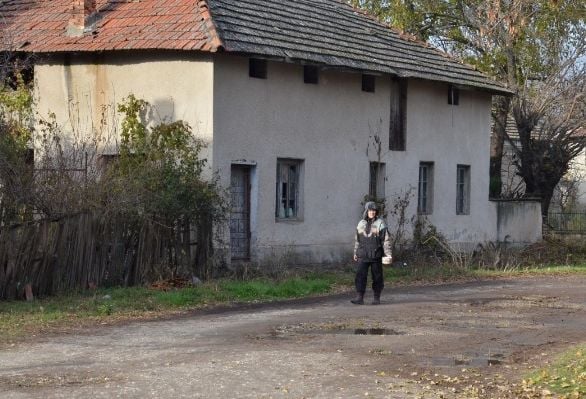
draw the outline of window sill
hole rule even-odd
[[[275,222],[277,223],[294,224],[299,224],[303,222],[304,221],[303,218],[275,218]]]

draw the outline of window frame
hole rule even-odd
[[[407,99],[408,82],[406,79],[394,78],[391,78],[391,93],[389,127],[389,150],[394,151],[406,151],[406,143]]]
[[[267,79],[268,63],[266,59],[254,58],[249,58],[249,77],[256,79]]]
[[[275,220],[279,222],[282,221],[303,221],[303,188],[304,166],[304,160],[292,158],[277,158],[276,169],[275,213]],[[283,197],[283,174],[282,167],[296,167],[297,169],[293,177],[293,196],[291,198],[290,181],[284,182],[287,184],[285,197]],[[290,207],[285,208],[282,203],[283,200],[290,205],[293,200],[293,209]],[[293,210],[292,216],[287,214],[290,208]],[[291,179],[291,169],[286,177]]]
[[[417,202],[417,213],[420,215],[431,215],[433,212],[433,194],[434,172],[434,162],[420,162],[419,167],[418,189]],[[422,179],[423,172],[425,172],[425,180]]]
[[[362,91],[364,92],[371,93],[375,93],[376,87],[376,76],[371,74],[362,74]]]
[[[448,103],[449,105],[458,106],[459,104],[459,95],[460,93],[459,88],[453,85],[449,85],[448,88]]]
[[[471,183],[470,176],[470,165],[459,164],[457,165],[456,184],[456,215],[470,215],[470,187]]]
[[[374,198],[381,199],[385,197],[386,164],[382,162],[373,161],[375,162],[369,162],[369,196]]]
[[[304,65],[303,68],[303,73],[304,83],[307,84],[319,84],[319,67],[318,67],[314,65]]]

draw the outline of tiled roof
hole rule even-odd
[[[85,35],[76,37],[65,34],[71,16],[72,0],[9,0],[0,2],[0,46],[14,50],[30,52],[60,52],[138,49],[159,49],[215,51],[220,44],[213,32],[205,2],[197,0],[97,0],[98,17],[95,25]]]
[[[468,65],[463,64],[426,44],[408,38],[339,0],[209,0],[212,17],[226,51],[254,53],[286,58],[305,60],[321,64],[387,73],[402,77],[419,78],[475,87],[497,92],[507,91],[504,87]]]
[[[229,52],[251,54],[363,71],[386,73],[401,77],[426,79],[482,89],[496,93],[511,93],[508,89],[469,66],[465,65],[424,43],[412,40],[348,5],[343,0],[97,0],[98,20],[84,36],[74,37],[66,35],[68,22],[71,16],[72,0],[0,0],[0,47],[8,44],[17,51],[37,52],[90,51],[144,49],[215,51],[220,49]]]

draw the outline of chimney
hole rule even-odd
[[[82,36],[85,30],[95,21],[96,5],[96,0],[70,0],[72,5],[71,10],[71,17],[68,24],[67,33],[70,36]]]

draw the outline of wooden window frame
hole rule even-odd
[[[374,198],[381,199],[385,197],[385,191],[386,169],[386,164],[382,162],[369,162],[369,196]]]
[[[462,165],[457,165],[456,184],[456,215],[470,215],[470,165]]]
[[[302,205],[303,199],[303,171],[304,162],[302,159],[282,158],[278,158],[276,172],[276,190],[275,215],[276,221],[303,221]]]
[[[419,167],[418,192],[417,213],[421,215],[430,215],[433,211],[433,191],[434,169],[434,162],[420,162]]]
[[[394,151],[406,151],[406,130],[407,108],[407,80],[405,79],[392,78],[391,83],[391,92],[389,128],[389,150]]]

